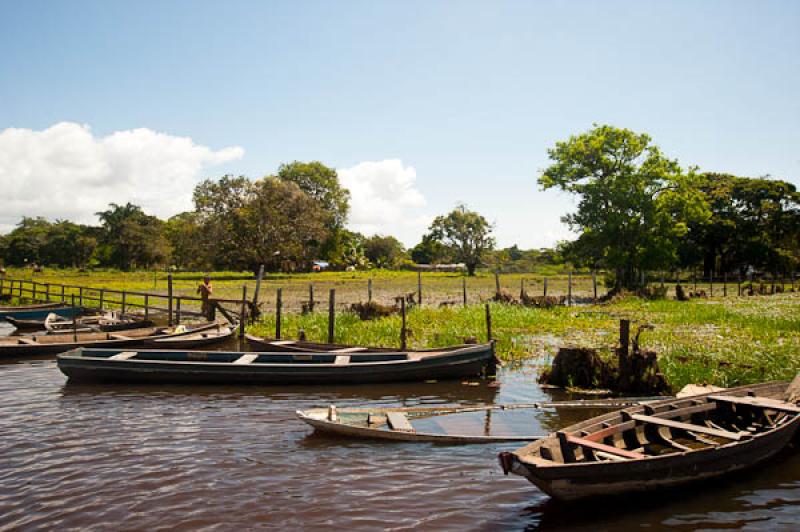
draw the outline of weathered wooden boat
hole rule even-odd
[[[0,338],[0,358],[34,356],[53,355],[85,346],[104,347],[112,348],[117,347],[140,347],[151,345],[157,340],[174,339],[220,328],[220,324],[214,323],[193,326],[180,326],[181,328],[154,327],[134,329],[120,333],[104,333],[100,332],[84,333],[79,333],[72,335],[53,335],[47,334],[27,336],[10,336]]]
[[[778,453],[790,442],[800,423],[800,407],[783,399],[788,382],[773,382],[631,407],[572,425],[513,452],[504,452],[499,455],[502,470],[523,476],[554,498],[565,500],[666,488],[718,476],[754,466]]]
[[[510,423],[506,420],[497,421],[504,413],[552,408],[592,409],[590,410],[616,409],[640,403],[641,399],[615,399],[585,400],[457,407],[338,407],[331,405],[326,408],[318,408],[296,412],[297,417],[314,428],[316,432],[352,438],[461,444],[519,441],[536,441],[543,435],[525,434],[523,424]]]
[[[182,382],[236,384],[348,384],[457,378],[480,375],[493,358],[493,343],[463,347],[425,351],[380,353],[320,352],[292,353],[240,352],[210,352],[167,350],[77,349],[58,357],[59,368],[70,378],[80,379],[158,382]]]
[[[75,332],[75,328],[80,332],[114,332],[155,326],[153,322],[139,317],[127,316],[117,316],[114,312],[101,315],[89,316],[78,318],[75,323],[70,319],[64,319],[56,315],[51,314],[43,321],[43,325],[49,334],[67,334]]]
[[[81,313],[83,309],[76,307],[68,306],[63,303],[52,303],[22,306],[6,306],[0,307],[0,319],[6,319],[11,318],[25,320],[44,320],[48,314],[53,313],[66,318],[70,318]]]
[[[220,343],[233,337],[236,329],[228,325],[220,325],[215,328],[202,330],[198,331],[194,330],[178,335],[174,335],[161,338],[147,339],[143,340],[143,347],[147,348],[166,349],[196,349]]]
[[[250,350],[260,352],[287,352],[291,353],[312,351],[317,352],[330,352],[334,351],[351,352],[397,352],[398,348],[377,347],[369,346],[357,346],[346,344],[326,343],[312,342],[304,340],[296,340],[286,339],[280,340],[260,337],[246,333],[245,337]]]

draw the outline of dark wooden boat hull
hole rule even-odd
[[[253,353],[269,357],[283,357],[287,363],[261,363],[242,365],[225,362],[210,362],[197,359],[220,360],[227,356],[231,361],[247,353],[202,352],[185,354],[195,360],[189,361],[166,360],[171,356],[178,357],[179,351],[150,351],[145,355],[156,360],[136,360],[114,361],[81,356],[81,349],[58,357],[59,369],[71,379],[99,381],[131,381],[156,383],[250,384],[271,385],[300,384],[351,384],[449,379],[480,375],[494,356],[492,346],[488,344],[472,346],[440,356],[424,357],[418,360],[397,360],[386,362],[365,362],[343,365],[314,362],[288,362],[293,355],[264,353]],[[304,357],[324,356],[335,358],[335,354],[298,354],[293,356]],[[396,353],[398,358],[406,353]],[[384,353],[375,356],[392,355]]]
[[[50,356],[87,346],[99,348],[118,348],[141,347],[152,341],[163,338],[177,338],[183,336],[196,334],[201,331],[216,328],[217,324],[208,324],[183,333],[175,334],[158,334],[154,331],[153,335],[118,339],[112,338],[107,335],[115,333],[91,333],[82,337],[79,333],[77,343],[68,335],[46,335],[49,340],[55,338],[65,337],[63,341],[48,343],[18,344],[5,345],[1,342],[15,339],[15,337],[6,337],[0,341],[0,358],[16,358]],[[90,340],[85,338],[90,335],[95,338],[106,334],[106,339],[99,338]]]
[[[346,344],[324,343],[301,340],[279,340],[254,336],[247,333],[245,336],[250,350],[256,352],[285,352],[289,353],[306,352],[312,351],[317,352],[328,352],[338,350],[352,348],[356,346]],[[367,351],[372,352],[396,352],[400,348],[373,347],[369,346],[363,348]]]
[[[510,471],[526,478],[550,496],[562,500],[572,500],[590,497],[616,495],[674,487],[702,480],[718,477],[758,465],[783,450],[795,436],[800,425],[800,416],[796,416],[785,424],[754,436],[750,439],[684,452],[624,462],[591,462],[573,463],[552,467],[541,467],[515,456],[518,452],[506,454],[505,459],[510,460]],[[568,431],[607,419],[611,419],[618,414],[609,414],[564,429]],[[760,387],[771,392],[770,385],[747,386],[746,390],[756,390]],[[734,388],[725,393],[739,393]]]
[[[4,319],[13,318],[19,320],[44,320],[48,315],[52,313],[65,318],[71,318],[76,315],[80,315],[82,309],[69,306],[51,306],[40,308],[29,308],[16,310],[10,309],[4,310],[0,310],[0,319]]]

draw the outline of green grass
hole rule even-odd
[[[643,331],[640,338],[642,347],[655,350],[659,355],[659,364],[672,388],[676,390],[689,383],[708,383],[727,387],[776,379],[791,379],[800,369],[800,293],[772,296],[703,300],[687,302],[628,299],[612,304],[567,308],[535,309],[491,303],[493,334],[497,340],[499,357],[509,362],[532,357],[544,366],[548,364],[560,345],[574,345],[605,348],[607,357],[617,342],[619,318],[627,318],[633,320],[633,332],[642,324],[654,325],[654,329]],[[467,307],[437,308],[415,308],[408,314],[409,347],[437,347],[457,343],[470,336],[486,339],[484,306],[472,305]],[[400,318],[396,316],[373,321],[360,321],[354,313],[337,314],[335,334],[336,342],[399,347]],[[327,313],[319,312],[308,315],[288,314],[282,321],[283,337],[294,338],[302,328],[309,339],[325,341],[327,337]],[[268,315],[248,329],[256,335],[274,336],[275,315]]]
[[[736,297],[736,284],[728,284],[728,297],[722,297],[722,286],[714,285],[714,298],[681,302],[670,300],[648,301],[632,298],[612,303],[565,308],[537,309],[491,303],[493,333],[498,342],[498,354],[509,362],[529,357],[546,366],[561,344],[612,348],[617,342],[619,318],[632,319],[634,333],[638,324],[653,324],[655,329],[642,332],[642,346],[658,352],[661,369],[675,390],[692,381],[728,386],[793,377],[800,368],[800,293],[787,293],[770,296]],[[353,303],[367,300],[367,281],[372,278],[374,300],[390,305],[396,295],[416,291],[417,273],[375,270],[368,272],[325,272],[313,274],[275,274],[267,276],[262,284],[263,320],[249,327],[252,333],[274,336],[275,289],[283,288],[284,318],[282,323],[283,337],[296,338],[302,328],[310,340],[327,340],[327,290],[335,287],[337,307],[336,342],[385,346],[400,346],[400,316],[365,322],[345,310]],[[469,306],[438,307],[442,301],[461,302],[462,275],[445,273],[424,273],[423,278],[424,305],[408,312],[409,347],[438,347],[461,342],[468,337],[485,338],[484,302],[494,293],[494,276],[485,274],[467,279]],[[102,271],[90,272],[47,270],[34,278],[41,283],[59,283],[127,290],[166,293],[166,273]],[[214,272],[215,296],[241,298],[243,283],[252,296],[255,284],[252,274],[239,272]],[[541,294],[543,278],[540,274],[510,274],[501,276],[502,287],[516,295],[522,280],[531,295]],[[192,295],[202,273],[175,273],[175,294]],[[308,285],[313,284],[319,312],[301,316],[301,302],[308,299]],[[566,275],[548,277],[549,294],[566,293]],[[591,289],[591,276],[575,276],[574,295],[588,295]],[[11,271],[8,277],[31,278],[30,271]],[[140,302],[141,298],[129,296],[128,302]]]

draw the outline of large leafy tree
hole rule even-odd
[[[21,265],[37,263],[42,263],[44,258],[44,248],[47,242],[47,235],[53,225],[42,217],[23,217],[14,229],[4,237],[4,253],[6,262],[11,265]]]
[[[87,266],[93,255],[98,244],[96,228],[78,225],[68,221],[61,220],[51,225],[46,236],[46,242],[42,249],[43,262],[49,265],[54,265],[62,267],[83,267]]]
[[[795,270],[800,260],[800,195],[794,185],[783,181],[764,178],[745,178],[727,174],[707,173],[699,177],[698,186],[710,208],[711,217],[706,223],[690,223],[688,236],[681,242],[680,253],[683,266],[691,268],[700,263],[706,276],[735,272],[744,273],[749,266],[768,271],[774,274]]]
[[[559,143],[548,151],[552,164],[540,174],[539,183],[544,189],[557,188],[575,195],[578,201],[577,211],[561,218],[580,236],[564,250],[573,259],[596,266],[604,266],[615,270],[617,288],[636,286],[639,271],[671,267],[676,262],[678,241],[687,233],[687,222],[691,220],[701,222],[709,216],[702,197],[693,186],[694,173],[684,174],[676,161],[664,156],[648,135],[603,125]]]
[[[391,268],[397,265],[403,259],[405,252],[404,246],[399,240],[392,236],[374,235],[364,240],[364,252],[368,260],[375,266],[379,268]]]
[[[166,263],[169,259],[170,251],[169,243],[163,234],[162,227],[164,222],[153,216],[147,215],[139,206],[129,203],[122,205],[111,203],[108,210],[96,213],[100,219],[103,229],[101,240],[104,250],[104,260],[109,264],[121,269],[132,269]]]
[[[311,198],[320,203],[323,210],[327,211],[331,214],[330,227],[343,228],[346,222],[349,209],[350,192],[341,186],[336,170],[317,161],[307,162],[294,161],[294,162],[280,165],[277,174],[278,179],[295,183],[304,192]]]
[[[196,187],[194,198],[199,221],[202,225],[203,240],[208,257],[213,257],[214,265],[219,268],[246,268],[256,270],[261,263],[275,271],[288,261],[300,266],[314,258],[327,234],[331,214],[293,182],[273,177],[267,177],[254,182],[244,177],[225,176],[218,181],[207,180]]]
[[[211,264],[207,254],[209,250],[204,244],[202,226],[199,220],[199,215],[195,212],[184,212],[171,217],[164,224],[164,234],[169,242],[172,249],[172,264],[181,269],[206,269]]]
[[[429,233],[432,239],[441,242],[449,251],[454,260],[465,263],[469,276],[474,275],[476,269],[481,263],[485,254],[494,248],[495,241],[491,234],[493,227],[483,216],[476,212],[468,209],[463,203],[446,215],[437,217],[429,228]]]

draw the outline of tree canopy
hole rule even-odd
[[[575,195],[578,200],[577,211],[566,215],[561,219],[580,235],[565,251],[578,262],[610,268],[616,272],[617,288],[636,286],[639,271],[668,268],[676,264],[679,239],[687,235],[689,222],[704,223],[709,214],[701,195],[693,185],[695,173],[684,174],[677,162],[664,156],[648,135],[604,125],[595,127],[586,133],[571,137],[548,151],[552,164],[540,174],[539,183],[544,189],[557,188]]]
[[[448,214],[437,217],[429,227],[428,242],[429,247],[436,249],[434,242],[438,242],[447,253],[453,260],[464,263],[469,275],[474,275],[476,268],[480,265],[485,254],[494,248],[495,241],[491,234],[493,227],[483,216],[461,204]]]

